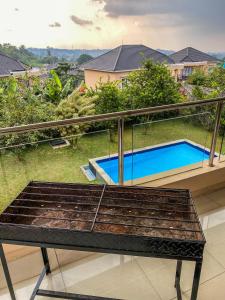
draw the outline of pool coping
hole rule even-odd
[[[154,175],[150,175],[135,179],[125,181],[124,184],[127,185],[139,185],[139,184],[160,179],[171,176],[176,175],[196,169],[203,167],[205,162],[209,159],[205,159],[200,162],[177,168],[171,170],[158,173]],[[99,178],[105,181],[105,183],[110,184],[117,184],[111,178],[104,170],[104,169],[100,167],[97,161],[111,158],[115,158],[118,157],[118,153],[114,153],[114,154],[108,156],[104,156],[91,159],[89,159],[89,165],[94,171],[96,178]],[[128,155],[134,153],[143,151],[157,148],[184,142],[186,142],[192,145],[210,153],[210,149],[192,141],[188,139],[180,139],[174,141],[158,144],[153,146],[149,146],[141,148],[138,148],[134,150],[129,150],[124,152],[124,155]],[[215,151],[216,158],[214,159],[218,159],[219,154]]]

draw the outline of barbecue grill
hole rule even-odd
[[[46,248],[57,248],[140,256],[165,258],[166,259],[177,259],[177,267],[175,279],[175,284],[178,299],[182,299],[180,285],[180,279],[182,264],[182,260],[196,261],[191,300],[196,300],[201,270],[205,240],[199,220],[189,191],[185,190],[99,185],[40,182],[30,182],[5,211],[0,215],[0,251],[3,267],[12,299],[16,299],[3,250],[2,243],[22,244],[32,246],[37,246],[41,248],[44,264],[44,268],[30,299],[34,299],[36,295],[67,299],[79,299],[94,300],[107,298],[80,295],[69,293],[56,292],[39,289],[43,277],[50,272],[50,267]]]

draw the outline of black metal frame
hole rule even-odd
[[[183,260],[195,261],[195,270],[192,289],[191,300],[196,300],[199,286],[205,239],[189,190],[159,189],[138,187],[106,186],[79,184],[49,183],[42,182],[30,182],[0,217],[0,254],[6,279],[12,300],[16,300],[3,248],[2,243],[31,246],[41,248],[44,266],[30,299],[34,300],[37,295],[63,299],[86,300],[111,300],[106,298],[58,292],[39,289],[43,278],[51,272],[47,250],[49,248],[75,250],[104,253],[109,253],[147,257],[152,257],[177,260],[177,266],[175,280],[175,285],[178,300],[182,299],[180,280]],[[59,222],[55,228],[55,221]]]
[[[47,290],[40,289],[40,286],[45,276],[51,273],[50,265],[46,246],[53,247],[53,246],[49,245],[41,245],[41,251],[44,263],[44,267],[38,279],[35,287],[29,300],[34,300],[36,296],[51,297],[60,299],[83,300],[120,300],[116,299],[109,298],[92,296],[88,295],[82,295],[78,294]],[[12,281],[10,275],[2,244],[3,242],[7,243],[7,241],[1,241],[0,246],[0,255],[5,276],[10,295],[12,300],[17,300],[15,295]],[[193,282],[192,287],[192,291],[190,300],[196,300],[197,298],[198,291],[202,265],[202,259],[195,260],[195,268]],[[175,279],[175,286],[177,293],[177,299],[182,300],[182,296],[180,284],[180,280],[182,268],[182,260],[177,260],[177,263]],[[62,247],[62,245],[54,245],[54,249],[55,248],[66,249],[71,249],[71,247]],[[8,241],[9,243],[16,244],[21,244],[14,241]],[[33,246],[38,246],[31,243],[25,243],[26,245]],[[168,259],[172,259],[164,256],[160,258]],[[107,253],[112,253],[109,251],[103,251]],[[190,260],[193,261],[193,259]]]

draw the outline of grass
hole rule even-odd
[[[0,211],[2,211],[10,202],[24,187],[31,180],[51,181],[72,182],[88,182],[79,167],[88,163],[88,159],[96,157],[108,155],[117,152],[117,142],[111,142],[110,144],[108,131],[89,134],[84,135],[79,141],[77,149],[70,147],[63,148],[54,150],[48,143],[40,143],[36,146],[25,149],[18,153],[10,151],[0,152]],[[125,129],[124,141],[126,150],[132,149],[132,139],[133,141],[133,149],[170,141],[178,139],[186,138],[203,145],[210,147],[211,134],[201,127],[183,121],[178,119],[171,121],[165,121],[148,125],[139,125],[134,127],[133,134],[131,128]]]

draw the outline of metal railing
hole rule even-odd
[[[213,104],[217,105],[217,108],[215,118],[215,123],[212,138],[210,151],[209,166],[214,167],[214,161],[216,145],[220,124],[222,111],[225,98],[224,97],[189,102],[152,107],[140,109],[109,113],[105,114],[82,117],[78,118],[61,120],[17,126],[4,128],[0,128],[0,136],[4,135],[13,134],[18,134],[47,129],[78,124],[84,123],[88,123],[113,120],[118,120],[118,154],[119,158],[118,160],[119,184],[123,185],[124,179],[124,119],[128,117],[132,117],[137,116],[154,114],[164,112],[182,110],[182,109],[205,106]]]

